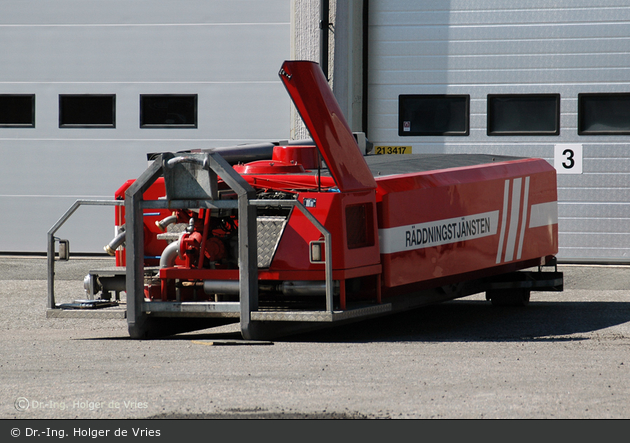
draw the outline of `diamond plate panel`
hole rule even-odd
[[[178,223],[172,224],[167,226],[167,232],[157,234],[157,238],[160,239],[165,240],[169,243],[179,240],[180,236],[184,232],[188,225],[185,223]]]
[[[287,218],[280,216],[261,216],[257,218],[257,237],[258,259],[258,268],[268,268],[270,265],[287,222]]]

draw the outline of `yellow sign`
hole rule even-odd
[[[412,154],[412,146],[374,146],[374,154],[380,155],[381,154]]]

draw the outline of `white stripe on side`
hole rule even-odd
[[[529,228],[533,228],[552,225],[558,223],[558,210],[556,201],[552,201],[531,206],[531,209],[529,221]]]
[[[516,243],[518,225],[520,210],[520,199],[522,183],[522,178],[513,179],[513,183],[511,196],[510,223],[508,231],[504,261],[507,262],[513,260]]]
[[[507,219],[507,215],[509,195],[509,189],[510,181],[506,179],[504,187],[504,191],[503,208],[501,214],[502,222],[501,220],[501,225],[499,241],[498,250],[497,252],[496,263],[501,263],[501,256],[503,248],[505,232]]]
[[[524,241],[525,229],[527,224],[528,206],[529,187],[530,181],[530,177],[526,177],[525,180],[524,190],[523,197],[523,208],[521,220],[521,228],[520,232],[519,243],[517,253],[517,259],[520,259],[522,255],[522,250]]]

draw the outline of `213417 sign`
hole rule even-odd
[[[378,155],[395,154],[412,154],[412,146],[374,146],[374,153]]]

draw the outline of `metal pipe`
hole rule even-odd
[[[203,232],[202,237],[199,253],[198,269],[202,269],[205,256],[205,247],[209,229],[210,221],[211,209],[205,209],[205,216]]]
[[[193,150],[190,152],[213,153],[217,153],[231,165],[241,163],[246,163],[258,160],[264,160],[271,159],[273,154],[273,148],[277,145],[274,143],[259,143],[257,144],[248,144],[229,147],[204,148],[197,150]]]
[[[171,224],[175,223],[177,220],[177,216],[173,215],[172,215],[160,220],[155,222],[156,226],[163,232],[166,231],[167,227]]]
[[[368,138],[368,95],[368,72],[369,54],[368,50],[369,32],[369,0],[363,0],[362,27],[362,37],[363,41],[362,46],[362,130]]]
[[[179,254],[179,241],[175,241],[167,245],[165,249],[164,249],[160,258],[159,267],[162,268],[171,267],[174,265],[175,261]]]
[[[203,283],[203,289],[206,294],[239,294],[240,291],[239,286],[239,280],[205,280]]]
[[[260,292],[280,292],[286,296],[325,296],[327,292],[327,286],[325,281],[284,281],[280,283],[272,285],[259,285]],[[236,280],[206,280],[202,283],[205,294],[239,294],[239,282]],[[335,292],[338,293],[339,286],[339,282],[335,282],[334,287]]]
[[[115,254],[116,249],[124,243],[126,239],[126,232],[127,231],[123,230],[115,237],[109,243],[109,244],[104,247],[105,252],[107,252],[110,256],[114,256]]]
[[[327,80],[328,80],[328,68],[329,46],[329,34],[330,24],[329,17],[330,11],[329,4],[329,0],[320,0],[320,66]]]
[[[280,291],[287,296],[325,296],[326,292],[327,286],[325,281],[284,281],[279,286]],[[338,282],[334,282],[334,292],[338,292],[339,284]]]

